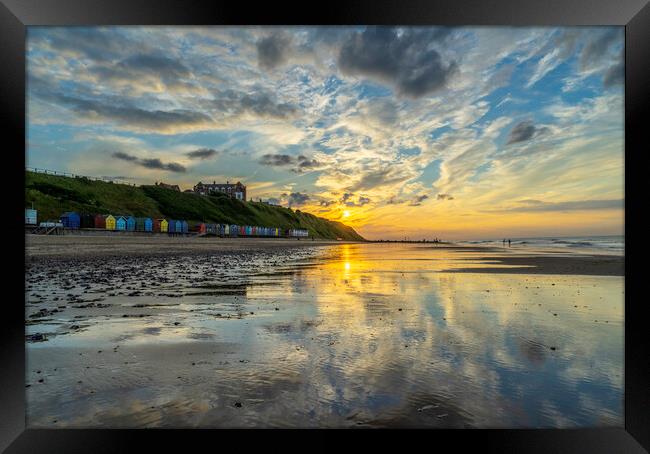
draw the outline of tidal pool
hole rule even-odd
[[[33,264],[26,272],[27,396],[27,426],[33,427],[336,427],[547,428],[623,426],[624,277],[491,273],[454,273],[452,269],[477,266],[478,251],[412,244],[345,244],[280,251],[162,258],[111,259],[107,262],[84,261],[57,267],[51,262]]]

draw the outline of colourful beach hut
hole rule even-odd
[[[225,226],[224,224],[224,234],[225,236],[229,236],[230,234],[230,226],[226,224]]]
[[[196,230],[197,230],[199,234],[205,234],[207,230],[207,224],[205,223],[200,223],[196,226]]]
[[[238,236],[239,228],[237,225],[231,225],[230,228],[230,236],[232,237],[236,237]]]
[[[179,220],[176,220],[175,223],[175,227],[174,229],[176,233],[183,233],[183,221]]]
[[[115,230],[116,228],[116,218],[110,214],[106,216],[105,221],[105,229],[110,230]]]
[[[95,216],[91,214],[86,213],[82,213],[80,217],[80,227],[83,228],[94,228],[95,226]]]
[[[168,222],[167,220],[163,218],[164,219],[158,219],[154,220],[153,225],[153,231],[156,232],[168,232]]]
[[[136,229],[136,221],[135,217],[131,216],[127,216],[129,217],[126,217],[126,230],[129,231],[135,231]]]
[[[94,216],[94,224],[95,228],[99,228],[104,229],[106,228],[106,215],[98,214]]]
[[[189,226],[187,222],[188,221],[182,220],[184,221],[181,221],[182,228],[182,232],[184,233],[188,233],[189,231]]]
[[[215,224],[209,223],[211,224],[207,224],[206,228],[206,232],[210,234],[217,234],[217,225]]]
[[[138,218],[135,218],[135,230],[138,231],[146,231],[145,228],[145,220],[149,218],[140,217],[136,217]]]
[[[152,232],[153,230],[153,220],[150,218],[146,217],[144,218],[136,218],[136,224],[138,220],[138,219],[142,219],[140,221],[143,226],[143,231],[148,232]]]
[[[168,221],[168,225],[167,232],[170,233],[175,233],[176,231],[176,221],[172,219],[171,219],[169,220]]]
[[[74,212],[66,212],[61,215],[61,222],[65,228],[76,229],[80,228],[80,217],[78,213]]]
[[[28,225],[37,225],[37,210],[33,209],[28,209],[27,207],[25,210],[25,224]]]
[[[122,216],[118,216],[116,219],[115,224],[115,230],[125,231],[127,228],[127,220],[126,218]]]

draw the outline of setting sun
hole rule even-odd
[[[343,217],[346,218],[350,216],[350,212],[346,210],[344,211],[343,212]]]

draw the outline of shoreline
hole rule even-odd
[[[348,241],[275,238],[231,238],[209,237],[130,236],[92,235],[94,236],[74,235],[55,236],[37,235],[25,235],[25,253],[26,259],[34,260],[43,259],[81,259],[105,257],[131,257],[196,255],[263,251],[342,244],[357,244],[362,242]]]
[[[368,245],[392,248],[384,243],[326,240],[303,240],[279,238],[220,238],[174,237],[158,236],[154,237],[82,236],[71,235],[57,236],[25,235],[25,254],[27,264],[42,261],[77,260],[81,261],[102,259],[162,257],[264,253],[300,248],[345,245]],[[440,270],[446,273],[543,274],[556,275],[624,276],[625,256],[587,251],[546,249],[537,247],[533,249],[515,248],[504,249],[492,246],[460,245],[452,243],[434,245],[413,245],[414,248],[436,250],[445,253],[468,254],[455,258],[460,262],[474,262],[463,266]]]
[[[567,255],[563,256],[543,255],[524,255],[514,256],[483,256],[479,260],[507,267],[503,268],[484,266],[476,266],[446,270],[443,272],[456,273],[476,273],[509,274],[562,275],[603,276],[625,276],[625,260],[623,256],[603,255]]]

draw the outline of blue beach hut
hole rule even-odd
[[[183,221],[179,220],[176,220],[175,225],[175,232],[178,233],[183,233]]]
[[[116,218],[115,225],[115,229],[118,230],[125,231],[127,227],[127,221],[125,217],[121,216],[120,216]]]
[[[80,229],[80,215],[75,212],[64,212],[61,217],[61,222],[64,227],[72,229]]]
[[[168,233],[176,233],[176,221],[171,219],[169,219],[168,222]]]
[[[131,231],[135,231],[136,227],[136,219],[132,216],[128,216],[126,219],[126,230]]]

